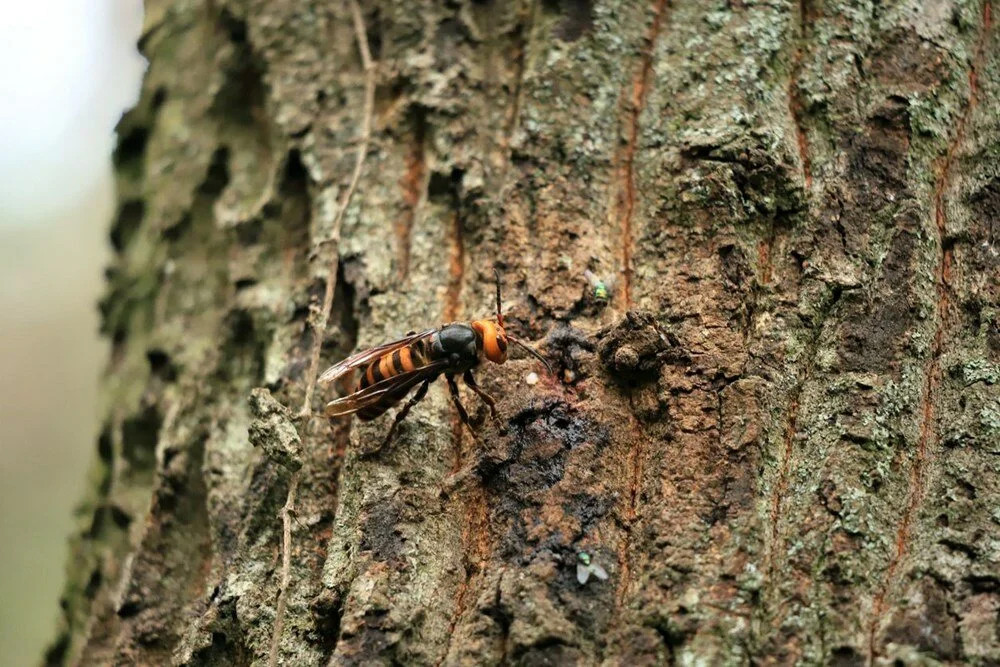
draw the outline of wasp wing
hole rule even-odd
[[[333,381],[352,370],[368,363],[375,359],[408,345],[435,332],[437,329],[428,329],[421,332],[408,335],[397,340],[361,351],[328,368],[319,376],[318,381],[325,384]]]
[[[436,378],[448,365],[447,361],[439,361],[416,369],[393,376],[348,395],[327,403],[324,414],[331,417],[349,415],[368,407],[374,406],[382,401],[387,401],[386,409],[399,400],[411,389],[422,381]]]

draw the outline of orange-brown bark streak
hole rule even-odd
[[[414,139],[406,158],[405,171],[400,183],[402,190],[402,197],[405,208],[395,226],[398,251],[399,275],[402,280],[408,276],[410,262],[412,229],[420,199],[423,191],[426,174],[426,165],[422,122],[418,124],[414,134]]]
[[[639,118],[648,98],[649,87],[649,79],[652,69],[654,50],[660,33],[668,0],[655,0],[653,20],[640,53],[639,63],[632,81],[625,123],[626,142],[620,162],[620,184],[618,208],[618,221],[621,231],[622,245],[623,295],[625,308],[631,307],[632,257],[634,240],[632,226],[636,196],[634,165],[638,142],[639,128]]]
[[[793,441],[797,430],[797,423],[800,406],[801,391],[805,381],[804,376],[797,386],[788,407],[788,419],[783,438],[783,445],[780,455],[780,467],[777,481],[772,492],[770,526],[771,524],[770,546],[766,555],[766,562],[764,570],[765,576],[771,577],[774,562],[774,553],[779,547],[780,534],[779,530],[783,500],[787,493],[788,483],[788,478],[791,466]]]
[[[770,541],[764,554],[762,569],[763,575],[773,583],[776,564],[776,554],[780,549],[782,537],[780,529],[783,501],[787,494],[792,460],[792,455],[801,409],[802,393],[814,370],[819,349],[820,340],[829,312],[835,307],[836,299],[829,307],[828,314],[817,322],[812,339],[807,349],[806,356],[801,364],[795,384],[791,390],[787,411],[787,420],[782,438],[782,447],[780,453],[778,476],[771,490],[770,503]]]
[[[465,266],[465,254],[462,236],[462,224],[460,215],[455,211],[452,219],[451,242],[449,257],[449,279],[444,310],[444,317],[447,322],[451,322],[457,319],[460,309],[460,298]]]
[[[632,431],[638,435],[636,443],[629,453],[628,462],[628,503],[626,507],[624,532],[620,541],[618,550],[619,584],[616,594],[616,603],[619,607],[624,604],[631,575],[631,559],[629,553],[633,525],[638,516],[638,503],[642,480],[643,460],[642,443],[645,439],[641,424],[633,416],[632,420],[634,427]]]
[[[774,234],[771,234],[767,239],[763,240],[758,243],[758,264],[760,268],[761,284],[766,285],[770,283],[772,275],[772,248],[774,241]]]
[[[481,486],[477,486],[470,491],[472,497],[468,499],[464,525],[462,533],[463,547],[463,562],[464,570],[463,577],[455,596],[455,608],[449,623],[448,643],[445,651],[437,663],[439,665],[447,659],[456,627],[467,608],[470,597],[469,593],[475,576],[484,574],[491,548],[489,534],[489,519],[485,491]]]
[[[468,606],[472,586],[474,577],[483,573],[491,550],[488,509],[485,492],[480,486],[475,486],[470,482],[463,482],[463,487],[470,489],[462,504],[466,509],[462,533],[464,574],[455,595],[455,608],[449,623],[448,644],[437,664],[443,663],[447,658],[455,630]],[[460,214],[456,211],[453,218],[450,245],[449,268],[449,282],[446,294],[444,313],[445,320],[449,322],[457,320],[461,311],[461,293],[465,268],[465,252],[462,234],[462,223]],[[462,455],[463,425],[452,405],[452,437],[455,455],[453,473],[459,472],[462,468]]]
[[[775,255],[775,246],[778,241],[778,232],[776,228],[777,222],[772,220],[770,230],[766,238],[762,239],[758,244],[758,262],[761,286],[766,286],[770,284],[773,276],[773,259]]]
[[[617,208],[622,247],[622,267],[623,275],[622,288],[624,307],[629,308],[632,304],[632,285],[633,223],[636,195],[634,162],[638,146],[639,118],[647,102],[655,48],[662,28],[668,2],[664,0],[654,0],[652,21],[640,52],[638,64],[632,81],[625,121],[626,144],[619,161],[619,186]],[[626,516],[627,523],[618,550],[619,584],[616,596],[616,605],[624,605],[631,574],[631,561],[629,553],[631,544],[632,525],[638,516],[638,506],[642,476],[642,436],[636,442],[628,456],[629,477]]]
[[[950,183],[955,155],[964,137],[968,120],[977,103],[978,89],[978,71],[981,67],[986,39],[992,24],[991,5],[988,0],[983,7],[981,32],[969,71],[969,97],[954,134],[939,168],[935,186],[933,203],[940,253],[936,278],[937,304],[937,322],[923,388],[921,424],[915,459],[911,468],[905,509],[896,536],[894,552],[888,564],[884,580],[873,601],[873,615],[869,629],[869,664],[873,663],[878,655],[876,643],[879,624],[886,610],[886,599],[895,586],[899,567],[909,548],[912,527],[923,498],[925,470],[930,456],[932,438],[937,438],[934,427],[935,411],[934,401],[941,379],[940,361],[951,300],[949,284],[953,253],[947,241],[947,215],[945,203],[945,193]]]

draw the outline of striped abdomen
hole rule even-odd
[[[360,391],[383,380],[423,367],[428,363],[424,340],[417,340],[410,345],[386,354],[372,361],[366,368],[359,381],[355,391]],[[414,386],[427,379],[421,374],[416,374],[412,381],[403,382],[375,404],[359,410],[357,414],[360,419],[369,420],[378,417],[401,400]]]

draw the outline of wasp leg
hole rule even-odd
[[[430,385],[430,379],[423,382],[418,390],[396,415],[387,435],[380,449],[380,450],[388,445],[393,438],[396,430],[399,425],[406,417],[411,408],[424,398]]]
[[[468,414],[460,400],[457,383],[455,381],[454,376],[446,375],[446,379],[448,384],[451,396],[458,412],[461,420],[469,430],[474,439],[478,441],[478,436],[475,431],[470,422]]]
[[[467,370],[463,375],[463,379],[466,385],[475,393],[479,396],[488,407],[492,418],[498,431],[502,435],[506,434],[507,430],[502,423],[497,411],[495,400],[478,385],[471,371]]]

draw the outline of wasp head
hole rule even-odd
[[[476,333],[477,337],[481,342],[482,350],[487,359],[495,363],[502,364],[507,360],[508,342],[508,337],[502,325],[485,319],[473,322],[472,326]]]

